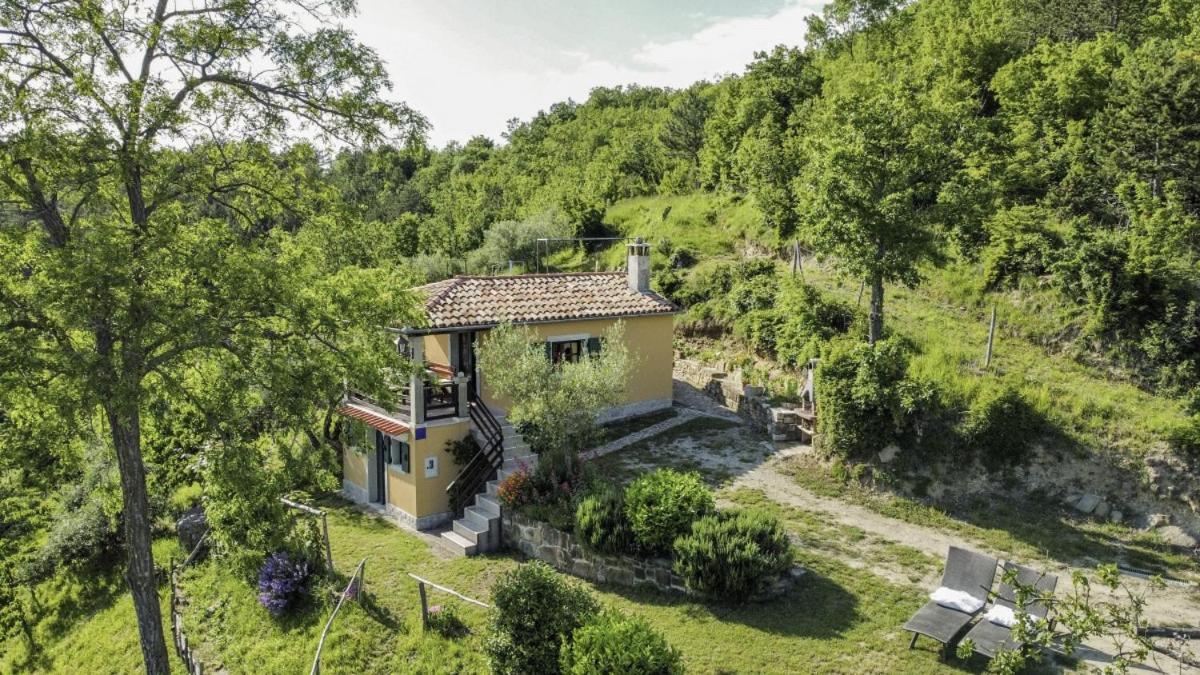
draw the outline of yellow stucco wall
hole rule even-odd
[[[460,420],[435,421],[425,426],[426,435],[425,439],[415,440],[415,433],[410,431],[402,438],[411,445],[410,473],[403,473],[397,465],[387,465],[387,499],[388,503],[417,518],[445,512],[450,508],[446,488],[457,475],[460,468],[454,462],[452,455],[445,450],[448,441],[461,439],[469,433],[470,423],[464,418]],[[348,446],[343,453],[344,478],[367,491],[367,462],[373,461],[374,448],[361,455]],[[432,456],[437,458],[437,476],[425,477],[425,459]]]
[[[448,511],[450,506],[446,488],[456,477],[460,468],[455,463],[453,458],[446,450],[446,446],[449,441],[463,439],[469,432],[469,421],[464,420],[460,422],[436,422],[426,426],[426,438],[416,442],[413,449],[413,478],[418,486],[414,515],[420,517]],[[425,462],[427,457],[437,457],[438,472],[436,477],[425,478]]]
[[[673,346],[673,315],[656,315],[625,318],[625,340],[633,363],[630,379],[620,405],[653,400],[671,399],[672,393]],[[573,321],[529,325],[530,329],[543,341],[555,337],[581,335],[600,337],[617,319]],[[486,372],[481,377],[481,396],[488,405],[507,410],[509,406],[507,400],[496,395],[488,386]],[[482,334],[478,339],[485,340],[487,334]]]
[[[428,363],[434,363],[446,365],[450,365],[450,334],[436,334],[424,336],[425,361]]]
[[[366,466],[367,456],[354,451],[352,448],[345,448],[343,454],[343,474],[345,479],[353,483],[360,488],[367,490],[367,470]]]

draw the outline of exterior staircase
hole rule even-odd
[[[467,556],[497,550],[501,544],[501,503],[498,496],[500,482],[523,464],[530,468],[536,465],[537,457],[523,437],[507,421],[503,415],[497,415],[493,411],[492,415],[498,424],[503,437],[503,463],[497,470],[495,478],[487,481],[483,490],[475,495],[473,503],[465,508],[462,517],[455,519],[450,530],[442,533],[442,537],[456,550]],[[472,422],[472,433],[483,446],[487,432]]]

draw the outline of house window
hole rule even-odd
[[[564,340],[551,342],[549,344],[551,362],[555,364],[567,362],[573,363],[579,361],[584,352],[585,340]]]
[[[388,462],[397,468],[403,473],[409,473],[411,469],[411,452],[409,444],[401,439],[393,437],[389,437],[388,446]]]
[[[601,346],[601,340],[596,337],[586,337],[582,336],[562,339],[556,339],[546,342],[546,349],[547,357],[552,363],[557,364],[566,362],[573,363],[577,362],[585,355],[597,356],[600,352]]]

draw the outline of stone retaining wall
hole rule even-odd
[[[680,593],[701,598],[705,596],[686,587],[681,577],[672,570],[671,561],[662,558],[650,559],[599,554],[584,548],[573,534],[560,531],[546,522],[530,519],[508,508],[502,508],[501,533],[503,544],[529,557],[541,560],[558,570],[586,580],[629,587],[648,586],[663,592]],[[773,580],[763,591],[748,598],[751,602],[769,602],[787,594],[804,574],[804,569],[794,565],[790,570]]]
[[[751,424],[767,433],[776,441],[810,441],[812,436],[802,427],[798,412],[792,407],[771,405],[764,391],[758,387],[744,385],[742,370],[736,369],[727,373],[722,367],[710,367],[691,359],[675,359],[674,377],[691,385],[719,403],[747,419]]]
[[[664,559],[647,559],[599,554],[585,549],[574,535],[560,531],[547,523],[527,518],[508,508],[503,508],[501,520],[502,541],[506,546],[520,551],[528,557],[541,560],[561,571],[591,581],[633,587],[646,585],[665,592],[694,594],[683,585],[682,579],[671,570],[671,561]]]

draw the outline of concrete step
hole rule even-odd
[[[462,555],[467,556],[472,556],[478,551],[478,545],[466,539],[453,531],[442,532],[442,538],[453,548]]]
[[[464,515],[463,520],[468,522],[471,527],[481,526],[488,528],[489,532],[493,530],[498,523],[499,519],[498,514],[493,514],[489,513],[479,506],[468,506],[464,511]]]
[[[498,490],[500,483],[500,479],[487,481],[485,494],[490,497],[494,497],[498,494]]]
[[[487,525],[474,522],[463,517],[452,522],[452,531],[471,543],[478,545],[487,543],[487,537],[491,528]]]
[[[476,495],[475,502],[475,506],[482,510],[491,517],[499,518],[501,514],[501,504],[498,497],[489,488],[488,492]],[[492,482],[488,482],[490,487]]]

